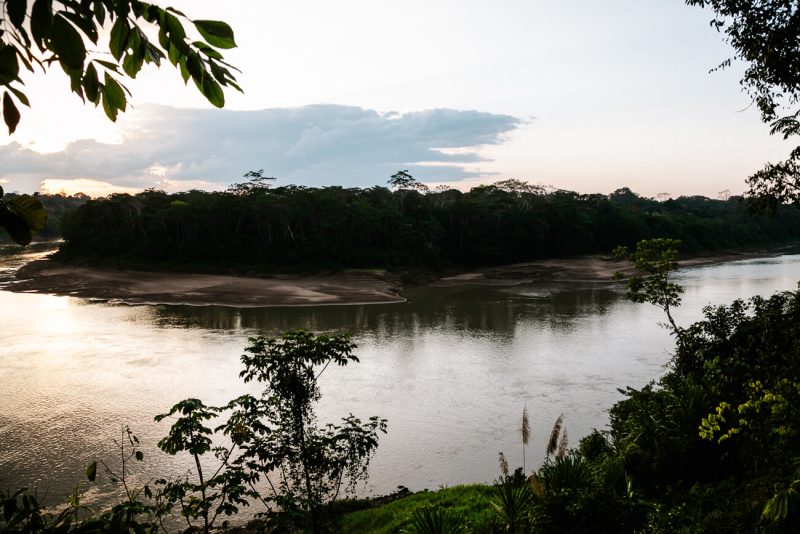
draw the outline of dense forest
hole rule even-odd
[[[550,257],[609,252],[617,245],[630,245],[647,238],[666,237],[683,240],[682,252],[692,253],[784,243],[800,237],[800,211],[784,206],[771,216],[752,216],[740,197],[718,200],[695,196],[659,201],[640,196],[624,187],[609,195],[595,194],[587,195],[561,190],[550,191],[515,180],[475,188],[465,193],[453,189],[430,192],[420,185],[393,190],[383,187],[361,188],[288,186],[268,188],[255,181],[220,192],[193,191],[171,194],[151,189],[136,195],[118,194],[91,201],[64,215],[61,226],[65,241],[58,255],[60,260],[205,270],[274,271],[306,271],[347,268],[434,269],[511,263]]]

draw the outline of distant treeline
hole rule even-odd
[[[624,187],[609,195],[596,194],[586,195],[564,190],[548,191],[511,179],[498,185],[479,186],[466,193],[451,189],[432,192],[407,189],[284,186],[273,188],[241,185],[226,192],[193,191],[171,194],[151,189],[137,195],[119,194],[87,202],[63,216],[62,230],[65,241],[58,256],[64,260],[219,270],[262,271],[288,271],[351,268],[432,269],[500,264],[587,253],[608,253],[617,245],[631,245],[645,238],[666,237],[683,240],[682,253],[765,246],[800,238],[800,210],[790,207],[779,208],[774,216],[752,217],[739,196],[720,201],[698,196],[658,201],[640,196]]]

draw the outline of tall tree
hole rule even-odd
[[[686,4],[710,8],[716,14],[710,25],[726,35],[726,41],[734,47],[735,54],[716,68],[727,68],[736,60],[743,61],[747,66],[740,83],[760,111],[762,121],[770,125],[771,134],[781,135],[786,139],[800,134],[800,7],[795,0],[686,0]],[[790,153],[786,161],[768,164],[748,178],[749,195],[754,207],[774,209],[778,204],[786,202],[800,203],[800,145]]]

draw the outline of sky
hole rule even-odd
[[[403,169],[430,186],[442,184],[462,189],[510,178],[586,193],[608,193],[625,186],[647,197],[661,194],[718,196],[722,191],[743,192],[746,177],[769,161],[784,159],[793,147],[771,135],[739,85],[743,65],[709,73],[733,52],[710,24],[711,13],[676,0],[450,1],[355,1],[173,0],[170,4],[197,19],[223,19],[233,27],[239,47],[224,54],[242,73],[237,77],[245,93],[227,92],[225,110],[215,109],[169,65],[147,68],[126,84],[132,92],[132,108],[112,124],[102,112],[70,95],[66,78],[57,69],[24,77],[32,108],[25,110],[15,135],[0,134],[0,183],[7,191],[83,192],[94,196],[154,187],[170,191],[225,188],[251,170],[262,169],[281,184],[360,186],[384,185],[391,174]]]

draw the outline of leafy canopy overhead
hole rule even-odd
[[[152,63],[159,67],[165,58],[179,70],[185,84],[191,78],[201,93],[216,107],[224,107],[223,85],[241,91],[231,70],[238,70],[224,61],[219,49],[230,49],[236,46],[232,29],[225,22],[210,20],[193,20],[174,8],[165,8],[135,0],[3,0],[0,12],[0,86],[3,90],[2,115],[10,134],[14,132],[21,118],[18,103],[30,107],[20,75],[22,68],[32,72],[38,65],[43,72],[57,63],[69,78],[71,91],[83,100],[102,106],[108,118],[115,121],[120,111],[125,112],[130,91],[119,81],[125,77],[135,78],[145,63]],[[202,40],[194,40],[187,33],[184,22],[192,23]],[[147,36],[157,32],[157,40],[153,41]],[[110,27],[110,33],[101,31]]]
[[[746,62],[746,69],[740,83],[760,111],[763,122],[770,124],[772,134],[781,134],[785,139],[800,134],[800,7],[795,0],[686,0],[688,5],[708,7],[716,14],[710,25],[726,35],[726,39],[735,49],[734,57],[726,60],[718,68],[729,67],[734,59]],[[786,161],[767,165],[748,179],[750,197],[758,208],[772,208],[783,202],[800,202],[800,147],[796,147]]]

